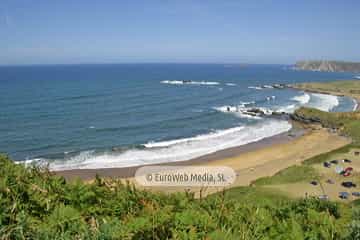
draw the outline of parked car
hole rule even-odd
[[[346,182],[342,182],[341,186],[342,184],[342,186],[347,188],[356,187],[356,184],[352,183],[354,182],[348,181]]]
[[[347,192],[339,192],[339,198],[344,199],[348,199],[349,195],[349,193]]]
[[[331,167],[331,163],[327,162],[325,162],[324,161],[323,166],[329,168]]]
[[[318,185],[318,182],[316,181],[312,181],[309,183],[315,186]]]
[[[328,195],[320,195],[318,198],[321,200],[328,200],[329,199]]]
[[[352,195],[356,197],[360,197],[360,192],[352,192]]]

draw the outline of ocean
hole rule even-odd
[[[243,114],[237,110],[255,107],[270,111],[292,112],[300,106],[310,106],[326,111],[350,111],[355,107],[351,98],[308,93],[290,89],[278,89],[260,87],[265,85],[346,79],[354,77],[351,73],[334,73],[297,71],[286,65],[197,64],[101,64],[91,65],[0,66],[0,151],[7,154],[16,161],[49,163],[50,168],[54,170],[122,167],[187,160],[220,150],[245,144],[288,131],[292,126],[285,120]]]

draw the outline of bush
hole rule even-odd
[[[330,239],[337,238],[345,233],[341,212],[336,203],[322,201],[315,199],[291,200],[282,197],[275,205],[265,201],[261,203],[251,200],[243,202],[232,193],[232,198],[227,198],[227,192],[199,200],[194,198],[191,194],[179,193],[167,195],[139,190],[128,184],[124,184],[116,180],[106,180],[98,179],[89,185],[80,181],[66,182],[63,178],[54,176],[45,169],[33,167],[27,168],[15,164],[5,156],[0,156],[0,239],[271,239],[275,238],[290,239]],[[349,236],[357,236],[357,221],[351,224]],[[240,189],[253,194],[252,187]],[[267,198],[277,197],[269,194]]]

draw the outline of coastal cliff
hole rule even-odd
[[[296,69],[301,70],[319,71],[330,72],[360,72],[360,63],[356,62],[352,62],[334,61],[329,61],[322,60],[318,61],[300,61],[296,62],[295,67]]]

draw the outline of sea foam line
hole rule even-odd
[[[49,166],[51,170],[86,169],[126,167],[143,165],[161,163],[181,161],[188,160],[208,154],[221,150],[246,144],[253,142],[291,130],[291,124],[282,120],[268,119],[259,123],[245,127],[240,126],[197,136],[191,138],[179,139],[154,143],[148,143],[146,149],[131,149],[120,153],[112,152],[95,153],[90,151],[82,152],[76,156],[66,159],[49,160],[49,159],[40,158],[32,161],[45,162],[50,162]]]
[[[326,94],[315,93],[311,93],[311,101],[307,104],[311,107],[313,107],[323,111],[327,111],[328,112],[332,110],[337,106],[339,105],[339,100],[338,96]]]
[[[200,81],[184,80],[165,80],[160,82],[164,84],[181,85],[187,85],[185,84],[192,85],[217,85],[221,84],[219,82],[211,81]]]
[[[354,104],[353,111],[357,111],[358,107],[358,101],[355,99],[353,99]]]
[[[311,98],[309,94],[305,93],[302,95],[296,96],[292,98],[291,99],[295,101],[297,101],[301,104],[305,104],[309,102]]]

